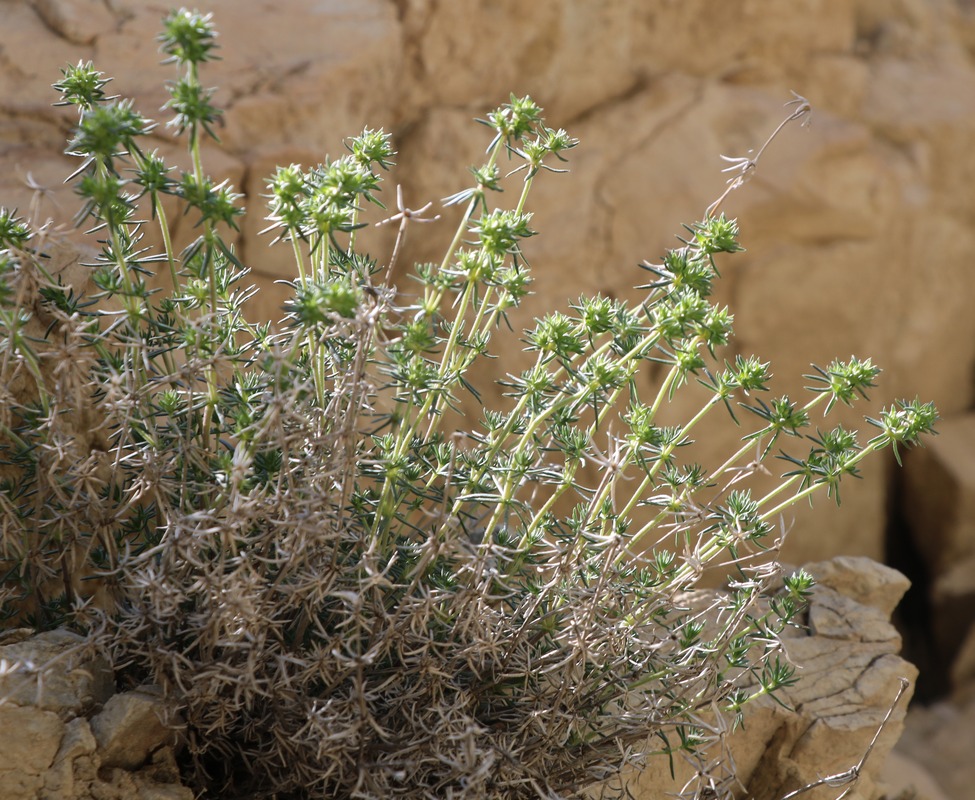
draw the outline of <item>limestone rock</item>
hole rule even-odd
[[[938,656],[946,665],[949,672],[967,633],[975,622],[975,414],[965,414],[943,419],[938,426],[939,434],[923,448],[911,453],[905,465],[905,486],[903,504],[909,523],[914,545],[923,558],[931,583],[929,594],[933,617],[928,621]]]
[[[194,800],[195,794],[188,788],[175,784],[161,784],[144,780],[139,773],[134,773],[118,768],[103,770],[104,778],[92,787],[92,796],[98,800],[169,800]]]
[[[772,800],[827,775],[844,773],[863,755],[897,695],[901,679],[913,682],[918,671],[897,655],[902,642],[889,620],[890,608],[908,587],[901,574],[866,559],[838,559],[805,567],[819,581],[809,607],[809,635],[786,639],[787,656],[799,667],[799,681],[782,693],[787,703],[799,712],[793,716],[782,714],[781,709],[767,704],[765,721],[766,745],[748,785],[756,800]],[[870,755],[862,778],[851,797],[871,798],[877,795],[875,780],[884,759],[899,738],[908,697],[903,697]],[[811,798],[832,797],[835,793],[821,789],[808,793]]]
[[[807,569],[813,574],[819,587],[829,587],[841,597],[857,605],[882,612],[885,618],[883,622],[870,626],[874,628],[889,628],[886,622],[910,586],[908,579],[896,570],[863,557],[838,556],[830,560],[810,565]]]
[[[115,20],[105,3],[100,0],[33,0],[34,6],[44,21],[55,33],[76,44],[92,44],[101,32],[112,30]]]
[[[947,797],[960,799],[972,797],[972,788],[975,784],[975,762],[972,758],[972,732],[975,728],[975,702],[970,700],[965,703],[942,702],[926,707],[913,708],[907,716],[904,734],[897,749],[921,763],[936,780]]]
[[[175,746],[177,739],[172,726],[164,723],[165,709],[160,692],[154,687],[141,687],[140,689],[114,695],[105,705],[104,709],[91,719],[91,728],[98,745],[102,765],[106,767],[119,767],[129,770],[137,769],[149,760],[153,752],[167,746]]]
[[[47,711],[31,706],[22,706],[7,702],[0,706],[0,729],[3,733],[3,741],[0,750],[0,797],[16,800],[35,797],[44,784],[44,775],[54,762],[64,731],[64,723],[54,711]]]
[[[92,658],[85,650],[83,637],[65,630],[59,629],[43,633],[23,641],[0,646],[0,698],[4,698],[6,703],[48,711],[54,711],[61,716],[82,714],[105,702],[114,693],[114,678],[107,662],[98,657]],[[0,714],[4,706],[0,705]]]
[[[975,701],[975,624],[968,628],[967,633],[963,639],[957,655],[952,665],[950,674],[954,698],[961,702]]]
[[[785,639],[787,656],[797,667],[798,683],[782,691],[779,697],[795,711],[789,711],[767,698],[745,707],[744,731],[728,738],[738,775],[752,800],[773,800],[826,776],[844,773],[861,759],[898,693],[902,679],[912,682],[918,671],[897,655],[901,640],[889,620],[891,606],[908,587],[902,575],[869,560],[845,558],[812,564],[805,568],[819,579],[809,606],[810,627]],[[861,779],[849,797],[861,800],[879,800],[878,776],[903,727],[909,691],[901,699],[864,766]],[[630,786],[638,800],[660,800],[672,788],[666,766],[651,762]],[[826,786],[803,795],[815,800],[833,800],[840,790]]]
[[[925,448],[915,451],[905,466],[908,494],[911,499],[906,507],[917,548],[924,556],[933,575],[943,575],[965,558],[975,555],[975,413],[944,418],[938,425],[939,436],[927,442]]]
[[[44,777],[44,793],[49,797],[74,798],[81,794],[85,786],[97,781],[97,773],[99,761],[96,755],[97,745],[87,720],[76,717],[66,724],[63,738],[53,763]]]
[[[193,800],[194,792],[181,785],[173,754],[178,738],[173,726],[165,725],[166,716],[159,689],[147,686],[128,692],[114,694],[114,675],[104,660],[85,651],[83,637],[61,629],[31,636],[21,629],[6,632],[0,639],[0,798],[13,800]]]
[[[935,643],[941,656],[950,663],[955,661],[963,644],[966,634],[975,623],[975,552],[968,557],[959,561],[944,573],[935,577],[930,592],[933,618],[930,622]]]
[[[923,765],[898,747],[888,755],[880,776],[879,785],[885,793],[885,797],[895,800],[950,800],[937,781]]]

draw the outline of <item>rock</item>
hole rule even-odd
[[[65,731],[53,763],[44,777],[44,792],[47,797],[75,798],[82,794],[84,787],[96,781],[99,761],[96,755],[97,744],[86,719],[76,718],[65,724]]]
[[[164,785],[143,785],[138,788],[138,796],[139,800],[195,800],[196,796],[194,792],[188,788],[179,785],[171,784]]]
[[[9,701],[0,705],[0,730],[3,734],[3,741],[0,747],[0,797],[12,800],[35,797],[44,784],[46,771],[51,768],[59,749],[65,726],[57,713],[30,706],[21,706]]]
[[[880,775],[878,785],[884,793],[884,797],[894,800],[950,800],[927,769],[915,759],[896,748],[888,756]]]
[[[149,760],[154,752],[165,747],[174,747],[178,740],[172,725],[164,722],[166,712],[160,691],[155,687],[141,687],[139,689],[115,695],[105,704],[104,710],[91,719],[91,728],[98,745],[101,764],[105,767],[119,767],[130,771],[139,768]]]
[[[943,574],[936,577],[930,590],[932,613],[931,627],[935,644],[941,657],[950,664],[957,658],[967,632],[975,622],[975,552],[972,555],[954,565]]]
[[[102,0],[33,0],[33,5],[44,21],[56,34],[75,44],[92,44],[101,33],[111,31],[116,20]]]
[[[806,568],[815,576],[817,586],[830,588],[845,600],[854,604],[879,611],[884,615],[886,622],[910,586],[908,579],[896,570],[863,557],[839,556],[830,560],[810,565]],[[884,628],[883,624],[870,626]],[[820,608],[819,603],[812,608]]]
[[[866,751],[895,698],[902,678],[913,683],[918,671],[897,655],[901,641],[884,614],[878,614],[878,609],[853,603],[829,588],[817,588],[810,610],[811,620],[822,615],[824,607],[830,619],[838,607],[847,613],[847,636],[840,638],[841,629],[831,628],[825,636],[811,629],[810,636],[787,639],[788,658],[799,666],[799,682],[782,693],[785,701],[799,712],[793,717],[770,705],[758,725],[764,728],[766,745],[747,785],[756,800],[773,800],[827,775],[843,773],[852,767]],[[871,798],[876,795],[874,784],[879,768],[899,737],[908,697],[903,697],[870,756],[853,797]],[[830,793],[818,790],[809,797],[833,797]],[[762,739],[751,724],[752,735]]]
[[[178,740],[174,727],[165,725],[166,714],[160,690],[150,686],[114,694],[114,675],[104,660],[87,652],[83,637],[60,629],[28,637],[25,629],[15,629],[0,635],[0,799],[9,800],[193,800],[195,793],[180,784],[173,753]]]
[[[738,775],[752,800],[775,800],[820,778],[848,771],[866,753],[900,689],[902,679],[912,683],[918,671],[897,655],[901,639],[889,621],[891,604],[908,588],[901,574],[865,559],[841,558],[809,565],[805,568],[819,579],[809,607],[810,628],[784,639],[788,660],[797,666],[798,683],[780,692],[780,698],[793,712],[765,697],[745,707],[744,730],[727,739]],[[868,758],[856,788],[848,797],[863,800],[880,800],[878,783],[885,760],[901,733],[910,690],[900,700]],[[666,766],[653,762],[628,785],[638,800],[659,800],[672,788]],[[833,800],[841,789],[825,787],[806,793],[810,800]]]
[[[916,546],[925,559],[933,576],[943,575],[965,558],[975,556],[975,413],[943,418],[938,425],[939,435],[927,442],[925,447],[914,452],[905,467],[906,490],[911,502],[905,504]]]
[[[954,698],[960,702],[975,701],[975,624],[968,627],[967,635],[963,639],[960,647],[951,668],[950,674]]]
[[[103,778],[98,785],[92,787],[92,796],[97,800],[167,800],[194,800],[195,796],[193,791],[177,784],[159,784],[142,779],[139,774],[116,768],[103,770]]]
[[[927,620],[939,660],[950,670],[967,633],[975,622],[975,413],[947,417],[938,424],[939,435],[928,442],[926,447],[913,452],[906,462],[903,506],[907,516],[914,545],[923,558],[930,583],[929,597],[932,618]]]
[[[912,708],[907,717],[903,736],[897,749],[920,763],[935,778],[947,797],[960,799],[972,797],[972,788],[975,784],[975,762],[972,758],[972,732],[975,728],[975,702],[970,700],[965,703],[940,702],[927,707]]]
[[[0,697],[10,704],[56,712],[61,716],[83,714],[105,702],[114,693],[114,678],[108,663],[100,657],[93,657],[86,651],[84,638],[68,631],[60,629],[43,633],[23,641],[0,646]]]

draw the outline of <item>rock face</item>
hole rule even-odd
[[[975,763],[972,758],[972,732],[975,728],[975,698],[959,702],[941,702],[925,708],[913,709],[908,715],[902,740],[898,745],[898,751],[925,765],[928,772],[936,778],[937,784],[948,798],[959,800],[971,797],[975,783]]]
[[[818,579],[808,612],[808,627],[785,639],[787,657],[797,668],[798,683],[779,694],[789,710],[766,697],[746,708],[744,729],[730,736],[728,741],[746,797],[756,800],[778,800],[787,794],[822,778],[847,772],[864,755],[896,697],[902,679],[912,682],[917,670],[898,655],[901,640],[888,618],[909,584],[898,572],[862,557],[843,557],[805,567]],[[883,770],[884,762],[902,731],[908,696],[903,696],[866,761],[859,781],[847,797],[865,800],[896,796],[897,781],[909,780]],[[629,786],[640,800],[661,800],[674,790],[666,764],[653,763]],[[803,794],[811,800],[833,800],[841,789],[824,787]]]
[[[930,580],[929,600],[932,608],[932,634],[938,655],[944,664],[951,664],[957,660],[954,682],[956,691],[975,677],[975,644],[965,645],[966,637],[975,641],[975,415],[967,414],[944,420],[939,426],[940,435],[908,462],[905,473],[906,495],[909,500],[905,505],[915,546],[924,561]]]
[[[940,435],[923,450],[913,454],[904,471],[902,499],[913,545],[927,575],[927,624],[932,661],[942,673],[938,677],[947,683],[950,695],[931,707],[912,710],[900,750],[929,768],[949,797],[968,797],[975,782],[975,768],[970,757],[975,721],[975,414],[955,415],[939,424]]]
[[[122,800],[193,800],[194,792],[180,785],[174,756],[177,740],[172,724],[167,724],[160,696],[150,687],[115,694],[113,675],[106,662],[86,651],[84,639],[61,629],[31,637],[28,630],[14,630],[0,636],[0,796],[6,800],[94,800],[98,798]]]

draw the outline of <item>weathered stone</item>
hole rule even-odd
[[[970,625],[963,639],[950,671],[953,693],[954,698],[963,703],[975,701],[975,625]]]
[[[972,788],[975,784],[975,761],[972,757],[972,733],[975,729],[975,703],[970,700],[966,704],[941,702],[927,707],[913,707],[907,716],[903,736],[897,748],[920,762],[936,780],[947,797],[957,800],[972,797]]]
[[[882,612],[886,622],[910,586],[908,579],[896,570],[863,557],[839,556],[830,560],[808,565],[806,569],[815,577],[818,586],[832,589],[848,601],[864,607]]]
[[[162,785],[180,785],[180,772],[174,748],[167,746],[154,751],[148,764],[138,771],[138,777],[147,785],[151,782]]]
[[[195,800],[196,794],[190,789],[181,785],[171,784],[154,784],[152,785],[140,785],[138,788],[138,800]]]
[[[774,800],[819,778],[848,771],[864,755],[899,691],[902,678],[912,682],[918,671],[897,655],[901,641],[889,620],[891,604],[906,590],[906,580],[896,571],[860,558],[840,559],[808,565],[807,570],[820,578],[810,602],[808,631],[795,633],[784,640],[788,660],[797,666],[798,681],[778,695],[791,711],[765,697],[745,708],[744,732],[728,737],[737,775],[753,800]],[[868,759],[857,787],[848,797],[871,800],[880,796],[875,782],[886,757],[901,732],[908,696],[903,696]],[[640,800],[656,800],[673,788],[665,766],[653,762],[629,786]],[[807,794],[813,800],[833,800],[837,790],[827,787]],[[678,782],[690,775],[678,774]]]
[[[58,35],[75,44],[91,44],[103,32],[111,31],[114,26],[115,19],[104,2],[100,0],[33,0],[33,5],[47,25]]]
[[[60,747],[49,770],[44,774],[44,787],[43,791],[45,800],[67,800],[84,796],[84,788],[97,779],[98,759],[95,753],[97,745],[87,721],[82,718],[75,718],[67,723]]]
[[[18,706],[33,706],[39,709],[52,710],[63,716],[81,714],[106,701],[114,691],[114,677],[106,661],[99,657],[91,657],[84,649],[85,640],[81,636],[62,629],[42,633],[26,640],[0,646],[0,698]],[[4,706],[0,704],[0,714]]]
[[[91,719],[91,728],[98,745],[99,758],[103,767],[118,767],[128,770],[137,769],[147,762],[157,749],[176,745],[177,736],[172,725],[165,724],[166,712],[160,691],[155,687],[146,686],[139,689],[114,695],[105,705],[104,710]]]
[[[809,627],[814,634],[827,638],[849,638],[858,631],[862,632],[869,631],[869,635],[879,635],[892,637],[900,647],[900,637],[892,627],[884,624],[889,620],[889,613],[876,608],[865,609],[854,601],[837,593],[823,592],[819,602],[809,610]]]
[[[934,579],[931,589],[930,603],[932,608],[931,631],[940,656],[950,663],[956,659],[966,634],[975,622],[975,552],[968,557],[958,562]]]
[[[66,727],[55,711],[46,711],[34,706],[21,706],[9,701],[0,705],[0,731],[2,735],[2,745],[0,749],[0,797],[16,800],[23,798],[34,798],[45,782],[45,773],[53,765]]]
[[[967,414],[942,419],[938,425],[939,436],[927,442],[925,447],[913,453],[905,466],[906,489],[911,502],[905,504],[917,548],[924,556],[933,575],[941,575],[967,557],[975,555],[975,415]]]
[[[131,772],[118,768],[109,768],[102,771],[103,778],[90,786],[88,790],[93,800],[193,800],[196,796],[192,790],[179,784],[165,783],[158,783],[145,779],[140,772]]]
[[[878,785],[884,797],[893,800],[950,800],[928,770],[920,762],[896,748],[888,756],[879,777]]]
[[[905,496],[902,503],[909,522],[914,545],[922,556],[931,582],[929,595],[932,617],[928,622],[939,659],[949,665],[955,658],[967,633],[975,621],[975,414],[965,414],[944,419],[938,423],[939,435],[930,441],[925,448],[912,452],[905,465]]]
[[[193,792],[180,785],[172,750],[178,738],[174,730],[163,723],[164,712],[160,693],[151,687],[115,695],[113,674],[103,660],[84,656],[82,637],[60,629],[25,638],[23,630],[13,630],[4,635],[0,647],[0,797],[4,800],[77,800],[101,798],[108,800],[193,800]],[[94,714],[90,721],[82,715]]]

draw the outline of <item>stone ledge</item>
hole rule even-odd
[[[113,674],[105,660],[88,652],[84,637],[61,629],[27,637],[22,629],[2,635],[0,647],[0,797],[4,800],[89,800],[94,797],[122,800],[194,800],[194,792],[180,784],[174,756],[179,743],[175,729],[167,724],[161,691],[153,687],[140,687],[132,691],[115,693]]]

